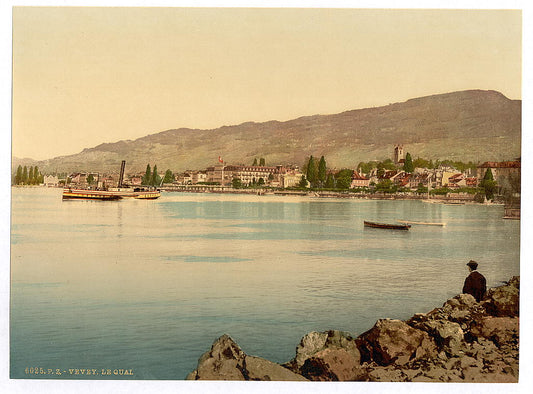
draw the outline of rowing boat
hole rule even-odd
[[[385,229],[402,230],[409,230],[410,226],[409,224],[405,224],[399,225],[395,224],[379,223],[374,222],[364,221],[364,226],[368,227]]]

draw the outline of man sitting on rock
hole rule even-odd
[[[465,280],[462,292],[466,294],[471,294],[475,298],[477,302],[480,302],[482,298],[486,291],[486,280],[484,276],[477,271],[478,263],[472,260],[471,260],[466,264],[469,268],[470,274]]]

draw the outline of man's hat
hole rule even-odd
[[[478,263],[475,261],[474,260],[470,260],[466,265],[473,269],[474,270],[476,270],[478,266]]]

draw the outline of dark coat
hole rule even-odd
[[[476,271],[472,271],[469,275],[465,280],[462,292],[466,294],[471,294],[479,303],[486,291],[486,280],[483,275]]]

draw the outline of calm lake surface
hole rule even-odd
[[[133,376],[109,376],[114,379],[183,379],[196,367],[198,359],[224,332],[230,335],[246,353],[282,363],[291,359],[302,336],[311,331],[342,330],[358,335],[371,328],[378,318],[406,319],[418,312],[430,311],[461,291],[470,258],[477,261],[491,288],[519,273],[520,221],[503,220],[503,207],[470,205],[454,206],[408,201],[341,200],[295,197],[169,193],[154,201],[128,200],[108,202],[61,200],[61,189],[12,188],[11,278],[11,378],[108,378],[101,376],[27,374],[26,368],[60,369],[133,370]],[[363,228],[363,220],[393,222],[398,219],[448,223],[446,227],[414,226],[407,232]]]

